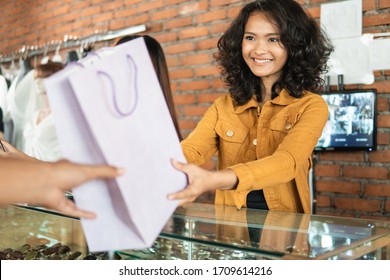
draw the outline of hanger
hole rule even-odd
[[[49,60],[49,56],[47,54],[49,48],[48,44],[45,44],[44,47],[43,54],[43,58],[42,58],[40,63],[43,64],[47,64]]]
[[[55,62],[62,63],[63,61],[62,57],[59,52],[61,47],[61,41],[60,41],[57,46],[56,49],[55,54],[52,58],[52,61]]]

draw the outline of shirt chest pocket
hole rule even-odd
[[[224,163],[228,165],[233,164],[238,157],[247,137],[249,130],[246,128],[238,125],[223,121],[218,121],[215,128],[216,132],[219,137],[219,146],[220,156]]]
[[[290,112],[283,114],[278,114],[270,123],[270,129],[275,132],[280,132],[284,134],[286,134],[295,126],[298,121],[300,117],[300,113],[295,111],[294,112]]]

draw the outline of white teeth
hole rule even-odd
[[[269,59],[255,59],[253,60],[257,63],[267,63],[272,61]]]

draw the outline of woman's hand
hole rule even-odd
[[[180,204],[194,201],[198,197],[205,192],[214,191],[218,189],[232,189],[236,186],[237,182],[237,178],[233,170],[228,169],[220,171],[210,171],[202,168],[193,164],[188,164],[180,163],[175,160],[171,160],[173,165],[177,170],[184,172],[188,178],[188,184],[186,188],[178,192],[174,193],[168,195],[168,199],[173,200],[180,200]]]

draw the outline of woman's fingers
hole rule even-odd
[[[182,163],[177,161],[178,160],[172,159],[171,158],[171,162],[174,167],[178,170],[183,172],[187,174],[186,169],[186,165]]]
[[[187,176],[188,180],[188,184],[185,189],[182,190],[168,195],[168,199],[173,200],[181,200],[180,204],[181,204],[194,201],[200,194],[198,189],[199,189],[196,185],[196,180],[192,179],[197,177],[196,176],[194,177],[196,170],[193,165],[189,164],[184,164],[173,159],[171,161],[173,166],[178,170],[184,172]]]
[[[185,189],[178,192],[169,194],[168,197],[169,200],[186,200],[190,201],[189,198],[194,197],[196,198],[196,196],[192,194],[191,193],[190,186],[187,186]]]

